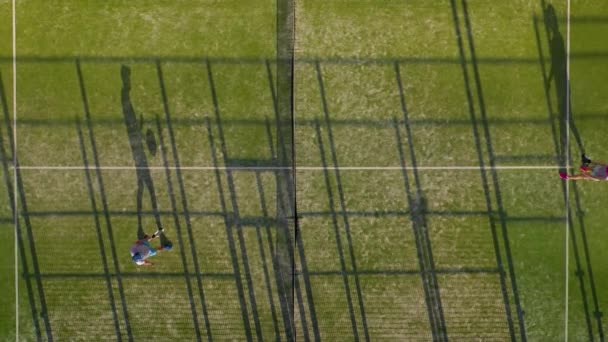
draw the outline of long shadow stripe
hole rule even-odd
[[[596,320],[600,341],[605,341],[602,320],[602,314],[600,310],[587,242],[585,227],[581,203],[577,184],[573,182],[572,186],[575,196],[576,212],[581,231],[581,235],[589,279],[594,308],[593,314]],[[566,153],[569,153],[569,146],[565,146],[564,139],[559,140],[557,136],[557,131],[553,119],[555,116],[553,113],[554,109],[551,102],[549,78],[547,74],[544,60],[540,60],[543,56],[538,25],[538,17],[534,15],[534,26],[539,57],[539,61],[541,68],[546,99],[552,131],[552,135],[556,150],[560,158],[561,165],[566,165]],[[587,304],[585,287],[584,287],[577,246],[573,243],[574,254],[577,267],[577,274],[581,291],[585,312],[588,331],[590,340],[593,340],[594,336]],[[558,51],[554,51],[553,46],[558,46],[563,47],[563,44],[551,44],[548,21],[555,18],[547,18],[547,9],[545,1],[541,0],[541,5],[543,9],[543,19],[547,41],[549,44],[549,55],[551,55],[551,69],[557,69],[557,57],[552,55]],[[580,152],[584,152],[582,141],[574,123],[572,114],[570,114],[569,128],[572,130],[578,145]],[[566,113],[558,113],[557,117],[560,121],[561,133],[564,134],[568,128],[564,122],[568,119]],[[556,90],[558,101],[563,101],[560,96],[566,97],[567,89],[558,90],[556,84]],[[567,199],[566,183],[562,182],[562,190],[565,203],[570,203]],[[569,88],[569,80],[565,79],[565,86]],[[569,225],[570,229],[574,229],[570,220]],[[569,170],[561,169],[560,172],[566,172]],[[556,38],[554,33],[554,39],[560,39]]]
[[[594,308],[593,314],[597,324],[600,341],[605,341],[602,322],[602,318],[603,314],[600,309],[593,273],[587,237],[585,224],[583,216],[583,211],[578,188],[575,183],[573,187],[576,207],[576,215],[578,220],[585,259],[590,285]]]
[[[94,190],[89,169],[88,168],[89,165],[83,136],[82,128],[79,119],[76,117],[76,124],[80,147],[81,155],[84,164],[87,168],[84,169],[87,188],[92,208],[98,244],[107,288],[109,300],[111,308],[117,340],[122,342],[120,327],[114,296],[112,289],[111,276],[110,278],[103,237],[101,231],[101,227],[96,205]]]
[[[16,206],[13,184],[10,178],[8,163],[9,158],[4,147],[4,142],[1,130],[0,131],[0,151],[6,187],[8,193],[12,216],[12,222],[15,226],[17,236],[18,246],[21,261],[20,263],[23,269],[23,274],[29,274],[29,268],[26,256],[24,243],[18,216],[18,209]],[[30,309],[34,326],[34,331],[38,341],[42,340],[42,335],[34,295],[33,287],[29,277],[24,277],[29,300]],[[4,122],[7,130],[12,154],[10,160],[13,160],[15,153],[14,141],[12,137],[11,125],[9,117],[8,105],[6,100],[1,73],[0,74],[0,101],[2,105]]]
[[[279,265],[276,257],[274,245],[272,239],[271,225],[267,222],[263,225],[266,232],[267,242],[272,260],[273,269],[274,269],[275,280],[277,284],[277,291],[280,299],[279,301],[281,306],[288,304],[280,298],[284,298],[284,294],[282,291],[281,281],[277,279],[280,275],[278,273]],[[261,178],[259,172],[256,172],[256,180],[262,213],[265,219],[268,217],[268,212]],[[280,334],[278,330],[278,326],[276,324],[277,319],[274,307],[274,302],[269,279],[266,279],[269,292],[268,294],[270,299],[273,319],[275,323],[275,329],[277,336],[277,340],[280,340]],[[292,341],[294,336],[286,331],[287,340]],[[284,308],[282,306],[281,311],[290,312],[288,307]],[[260,249],[263,254],[263,245],[260,239]],[[265,277],[268,277],[267,272],[265,268]],[[265,259],[264,255],[261,256]]]
[[[260,231],[260,225],[255,225],[262,261],[264,274],[269,300],[275,333],[278,342],[280,339],[280,334],[274,301],[274,297],[272,293],[272,287],[267,265],[263,240]],[[268,216],[263,189],[263,185],[260,172],[259,171],[255,171],[256,182],[258,193],[260,197],[260,204],[264,221],[263,225],[268,241],[270,251],[270,255],[274,257],[274,247],[272,244],[271,229],[270,220]],[[273,144],[273,139],[269,120],[266,117],[266,131],[271,155],[271,159],[275,164],[276,160]],[[273,269],[276,270],[273,257]],[[274,174],[276,178],[276,173],[274,173]]]
[[[419,178],[419,174],[417,168],[417,162],[413,142],[414,141],[409,120],[409,113],[407,108],[401,75],[398,62],[395,65],[395,72],[400,101],[400,105],[404,121],[407,137],[409,150],[413,168],[414,179],[416,187],[416,195],[415,208],[418,215],[417,219],[421,221],[421,227],[423,242],[423,254],[426,254],[428,266],[430,286],[433,303],[433,308],[435,312],[438,325],[438,337],[443,340],[448,340],[447,330],[443,310],[438,281],[434,271],[435,265],[432,250],[431,240],[428,231],[426,217],[427,211],[425,205],[423,208],[424,200],[421,183]]]
[[[503,263],[497,233],[496,223],[493,213],[492,202],[490,198],[490,190],[485,168],[480,136],[478,130],[473,98],[468,73],[466,60],[458,16],[455,0],[450,0],[454,25],[460,57],[465,91],[477,154],[480,165],[480,173],[488,215],[492,236],[501,287],[505,308],[505,312],[509,330],[511,341],[516,341],[515,329],[514,327],[508,294]]]
[[[545,95],[548,112],[549,121],[551,125],[552,137],[557,155],[558,155],[558,166],[562,166],[565,165],[565,153],[557,132],[558,128],[555,127],[554,120],[553,107],[549,90],[549,82],[543,57],[542,47],[540,40],[540,34],[536,18],[534,21],[534,27],[539,57],[539,62],[543,79],[543,87],[545,91]],[[593,341],[593,334],[591,320],[588,309],[584,284],[584,280],[581,273],[580,260],[577,244],[575,240],[573,240],[573,252],[577,269],[576,273],[579,283],[585,316],[586,325],[588,336],[590,341]],[[562,194],[565,203],[568,203],[566,186],[565,182],[561,182]],[[568,223],[568,225],[571,231],[569,232],[571,236],[575,236],[572,225],[571,219]],[[560,170],[560,172],[568,172],[565,168]]]
[[[336,149],[333,137],[331,122],[329,115],[329,111],[327,103],[325,89],[320,64],[316,63],[315,65],[323,111],[327,127],[329,142],[333,165],[335,168],[335,175],[343,221],[347,240],[350,259],[354,271],[357,272],[357,267],[350,228],[349,218],[346,214],[346,207],[344,195],[344,191],[341,179]],[[365,309],[359,278],[359,276],[355,274],[355,285],[359,304],[359,308],[362,322],[365,339],[366,341],[370,340]]]
[[[9,131],[9,137],[15,163],[14,167],[14,172],[16,172],[16,177],[18,196],[21,205],[21,209],[20,213],[24,221],[28,238],[33,269],[36,276],[36,285],[41,308],[40,315],[43,319],[48,342],[53,340],[53,335],[51,325],[48,314],[48,308],[42,282],[39,276],[40,272],[32,227],[28,213],[26,196],[21,173],[19,166],[19,162],[16,156],[17,152],[15,144],[14,144],[12,132]],[[8,112],[5,112],[5,121],[9,124],[8,116]],[[20,230],[19,222],[16,221],[18,226],[17,229]],[[14,213],[19,213],[18,207]]]
[[[89,133],[90,143],[92,147],[93,156],[98,184],[101,197],[106,226],[111,249],[115,272],[117,276],[117,283],[119,291],[128,338],[129,341],[133,341],[132,331],[130,324],[127,305],[125,297],[123,284],[114,241],[113,233],[107,200],[98,158],[97,148],[92,125],[84,83],[79,60],[76,65],[80,88],[85,114],[87,126]]]
[[[242,282],[239,264],[232,230],[232,224],[228,217],[229,213],[228,212],[221,179],[220,171],[216,168],[214,172],[215,173],[221,208],[224,215],[224,222],[226,229],[228,244],[235,277],[234,277],[236,285],[241,311],[246,337],[248,341],[253,341],[250,325]],[[215,144],[209,120],[206,120],[206,127],[214,166],[218,166],[218,157],[217,157]]]
[[[487,122],[487,116],[479,69],[476,60],[476,55],[469,13],[468,12],[467,0],[462,0],[463,11],[472,63],[481,116],[486,144],[486,150],[489,156],[489,161],[494,188],[494,193],[496,200],[499,217],[501,225],[502,234],[511,284],[519,325],[520,334],[522,341],[527,341],[523,313],[521,306],[515,272],[512,257],[506,224],[506,220],[502,203],[502,197],[499,185],[498,176],[495,167],[495,160],[489,126]]]
[[[225,172],[227,179],[234,219],[234,223],[240,248],[244,272],[247,285],[252,314],[258,340],[263,340],[262,332],[255,295],[253,281],[251,275],[245,241],[242,227],[240,219],[240,215],[236,193],[236,189],[232,171],[226,168]],[[207,67],[209,78],[209,82],[216,121],[222,154],[224,159],[228,159],[228,153],[220,115],[219,104],[217,98],[216,89],[212,74],[210,62]]]
[[[173,188],[170,169],[168,167],[167,149],[165,144],[161,126],[160,125],[160,119],[156,116],[157,131],[159,139],[163,164],[165,168],[165,172],[170,202],[173,213],[173,217],[175,225],[180,252],[180,255],[184,272],[184,276],[188,294],[191,312],[197,341],[201,341],[201,334],[198,322],[198,317],[192,287],[190,280],[190,274],[188,268],[186,256],[184,248],[183,236],[181,230],[181,226],[177,210],[175,195]]]
[[[353,301],[351,297],[351,292],[347,274],[347,270],[344,255],[342,243],[340,235],[337,214],[335,208],[333,192],[331,186],[330,176],[328,170],[324,168],[325,183],[328,199],[328,204],[330,209],[333,229],[336,241],[340,264],[342,278],[348,306],[350,319],[354,338],[357,342],[359,340],[359,336],[357,326],[353,305]],[[320,124],[316,124],[317,141],[321,158],[322,164],[325,168],[327,164],[325,154],[320,127]]]
[[[409,178],[405,169],[402,169],[402,173],[407,201],[410,209],[413,233],[414,235],[419,266],[420,270],[416,273],[420,274],[422,280],[423,288],[431,332],[433,337],[433,341],[438,341],[440,337],[438,336],[439,332],[438,326],[439,324],[436,312],[433,308],[434,304],[432,299],[430,285],[427,276],[427,266],[423,254],[423,246],[420,235],[418,220],[415,216],[415,211],[414,202],[410,186]],[[394,122],[398,152],[401,165],[405,166],[405,156],[402,145],[403,144],[398,122]]]
[[[174,133],[171,122],[171,118],[161,66],[160,62],[156,62],[157,74],[159,81],[162,99],[166,122],[168,129],[172,152],[176,168],[176,175],[178,182],[181,198],[181,202],[185,219],[195,271],[197,275],[197,283],[199,294],[208,341],[212,341],[212,336],[206,301],[202,281],[200,274],[200,270],[194,237],[193,236],[192,227],[183,178],[180,167],[180,162],[175,139]],[[160,121],[157,116],[157,128],[160,136],[162,131]]]
[[[43,319],[48,340],[52,342],[53,336],[49,318],[45,295],[42,282],[39,276],[40,272],[38,262],[31,222],[27,212],[27,203],[21,173],[18,167],[19,165],[18,160],[15,170],[17,174],[17,185],[21,206],[21,216],[23,217],[30,246],[30,251],[33,265],[34,273],[36,276],[37,290],[41,307],[40,315]]]
[[[96,170],[96,175],[98,184],[98,188],[101,196],[102,204],[109,241],[114,265],[119,293],[122,305],[122,309],[129,342],[133,341],[133,337],[129,317],[128,311],[120,269],[114,241],[114,237],[106,194],[99,162],[96,142],[92,125],[91,114],[90,114],[84,81],[79,59],[76,62],[76,68],[81,96],[87,125],[94,163]]]
[[[289,258],[288,263],[284,261],[280,264],[291,265],[290,269],[281,268],[281,274],[289,274],[291,281],[291,287],[292,291],[297,292],[298,301],[302,299],[302,295],[300,292],[299,278],[294,276],[296,267],[295,261],[294,242],[292,242],[287,217],[291,213],[294,219],[294,239],[300,258],[300,265],[304,273],[303,279],[311,322],[314,336],[317,341],[321,339],[320,334],[310,279],[308,276],[308,267],[303,242],[301,237],[297,210],[296,194],[293,188],[295,187],[295,170],[290,171],[284,170],[278,173],[277,180],[277,191],[280,226],[278,231],[283,234],[284,243],[277,245],[277,256],[287,254]],[[269,83],[275,115],[275,119],[277,123],[277,139],[278,141],[277,158],[281,158],[280,166],[295,166],[295,156],[291,159],[292,165],[288,165],[288,157],[286,149],[286,138],[283,133],[282,125],[284,120],[280,116],[277,97],[275,91],[270,63],[267,60],[266,64]],[[300,317],[303,328],[305,341],[309,340],[304,305],[301,301],[299,303]],[[294,294],[292,293],[289,302],[292,308],[291,314],[289,319],[292,328],[294,320],[293,316],[295,305],[293,300]],[[287,253],[279,251],[282,246],[283,250],[287,246]],[[279,241],[280,234],[277,234],[277,240]]]

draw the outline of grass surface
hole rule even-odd
[[[294,304],[285,305],[278,266],[292,261],[279,258],[281,185],[275,171],[186,170],[178,167],[276,166],[281,140],[276,131],[276,2],[263,0],[245,5],[238,1],[125,2],[91,3],[64,0],[61,5],[32,0],[18,2],[17,149],[20,165],[35,168],[19,170],[18,190],[22,246],[19,267],[19,334],[22,339],[152,339],[197,340],[287,339],[292,328],[296,339],[426,341],[433,338],[459,340],[563,340],[568,319],[568,340],[600,340],[606,326],[597,313],[606,308],[608,275],[604,268],[604,183],[571,183],[568,188],[570,221],[566,232],[565,184],[555,175],[565,153],[565,92],[557,70],[566,63],[548,29],[552,21],[540,1],[347,1],[297,1],[296,6],[293,125],[296,167],[331,167],[297,170],[295,187],[300,232],[290,247],[294,252]],[[571,3],[570,164],[576,166],[581,149],[601,160],[606,105],[602,89],[606,69],[608,6],[584,0]],[[135,267],[126,251],[137,237],[137,215],[141,210],[144,230],[156,230],[148,188],[143,193],[143,208],[137,208],[137,173],[133,170],[43,170],[36,167],[97,166],[135,167],[121,105],[121,65],[131,67],[130,100],[138,120],[154,135],[159,148],[146,154],[161,219],[175,248],[154,258],[152,268]],[[14,240],[10,200],[15,185],[10,162],[2,171],[0,210],[1,271],[0,338],[13,341],[15,335]],[[0,74],[8,110],[1,115],[12,119],[11,4],[0,0]],[[439,166],[538,166],[556,166],[550,170],[334,170],[333,166]],[[553,6],[557,29],[567,38],[566,4],[562,1],[545,1]],[[12,161],[10,126],[1,121],[3,158]]]

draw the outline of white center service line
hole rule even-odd
[[[13,165],[17,165],[17,131],[16,127],[17,119],[17,111],[16,90],[17,88],[16,69],[16,0],[12,0],[12,55],[12,70],[13,114],[13,144],[14,150],[12,151],[13,155]],[[13,172],[14,176],[14,214],[14,245],[15,275],[14,273],[15,281],[15,340],[19,341],[19,278],[18,241],[18,221],[17,190],[17,172]]]

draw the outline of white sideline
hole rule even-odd
[[[380,171],[403,170],[500,170],[558,170],[564,166],[551,166],[547,165],[537,166],[508,166],[503,166],[485,167],[475,166],[408,166],[404,167],[400,166],[344,166],[336,167],[330,166],[326,167],[322,166],[296,166],[295,170],[308,171],[328,170],[353,171],[358,171],[375,170]],[[126,166],[99,166],[101,167],[91,166],[78,165],[74,166],[19,166],[19,170],[117,170],[135,170],[139,169],[160,170],[170,169],[171,170],[196,170],[203,171],[226,170],[248,170],[250,171],[289,170],[295,169],[291,167],[282,167],[262,166],[260,167],[252,166],[185,166],[178,167],[172,166],[168,167],[156,166],[144,167]]]
[[[17,190],[17,172],[13,172],[14,176],[14,240],[15,280],[15,340],[19,341],[19,283],[18,242],[18,221]],[[16,0],[12,0],[12,51],[13,57],[12,64],[13,78],[12,76],[13,106],[13,141],[14,151],[12,151],[13,155],[13,165],[17,165],[17,144],[17,132],[16,128],[17,116],[16,87],[16,7]]]
[[[566,129],[566,165],[568,166],[566,170],[570,170],[570,146],[569,142],[570,130],[570,55],[570,0],[567,0],[567,26],[566,49]],[[569,219],[570,221],[569,212],[569,182],[566,182],[566,199],[565,203],[566,211],[565,247],[565,328],[565,341],[568,342],[568,336],[569,294]]]

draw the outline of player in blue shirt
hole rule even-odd
[[[168,243],[156,249],[151,246],[150,241],[155,238],[159,236],[162,231],[163,230],[159,230],[151,236],[145,235],[143,239],[138,240],[130,247],[130,251],[132,259],[137,265],[152,265],[154,264],[147,260],[150,257],[155,256],[159,252],[163,250],[170,250],[172,247],[171,243]]]

